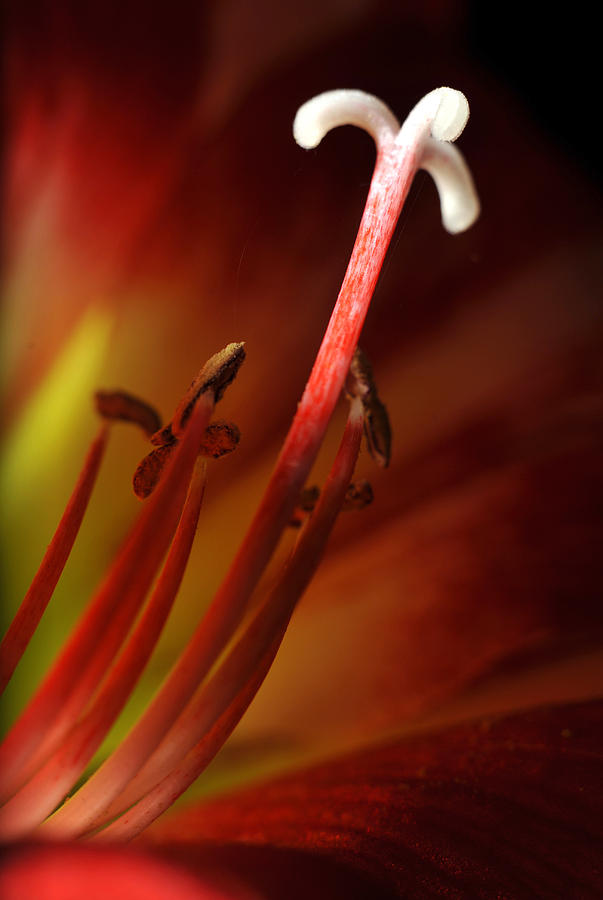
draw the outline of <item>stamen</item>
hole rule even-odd
[[[198,461],[192,477],[187,500],[168,556],[159,579],[142,617],[121,655],[86,713],[73,728],[60,748],[35,775],[0,811],[0,835],[5,839],[13,839],[26,833],[48,816],[77,780],[124,706],[157,643],[178,591],[190,553],[201,507],[206,478],[206,462]]]
[[[174,771],[132,809],[124,813],[107,827],[92,835],[84,834],[95,841],[116,843],[132,840],[174,803],[186,788],[180,785],[191,785],[215,757],[234,730],[256,695],[272,665],[281,641],[276,639],[249,681],[197,746],[190,751]],[[98,826],[95,822],[92,831]]]
[[[90,447],[81,472],[71,497],[38,571],[0,646],[0,693],[3,692],[38,625],[52,595],[69,556],[85,514],[104,454],[109,431],[104,425]],[[120,420],[138,425],[149,436],[160,428],[161,422],[154,408],[131,394],[122,391],[106,392],[100,391],[95,394],[96,411],[109,422]]]
[[[130,536],[55,665],[0,748],[0,795],[3,799],[15,792],[56,748],[89,700],[118,651],[140,607],[175,530],[201,440],[209,421],[216,397],[220,397],[235,376],[244,358],[243,344],[234,344],[212,357],[194,383],[194,395],[187,394],[185,407],[181,404],[173,421],[180,436],[184,422],[190,418],[193,410],[191,427],[186,428],[179,448],[158,491],[143,511]]]
[[[314,575],[347,492],[359,451],[363,425],[362,406],[357,400],[353,400],[341,445],[316,509],[301,535],[297,546],[281,577],[262,608],[223,663],[178,720],[148,762],[119,800],[108,809],[106,815],[90,820],[88,807],[82,817],[94,828],[138,800],[136,804],[98,836],[104,839],[129,840],[146,827],[189,787],[213,757],[244,712],[260,685],[279,647],[296,604]],[[61,818],[61,809],[53,819]],[[249,684],[256,686],[250,692]]]
[[[185,437],[159,489],[143,511],[106,577],[50,672],[0,747],[0,795],[4,799],[22,785],[56,747],[86,704],[110,665],[137,613],[175,530],[197,454],[199,443],[213,410],[213,397],[205,395],[199,404],[194,426],[186,431]]]
[[[0,646],[0,694],[5,690],[46,609],[66,563],[78,533],[94,487],[107,444],[108,428],[104,425],[91,445],[75,487],[34,579],[25,596]]]

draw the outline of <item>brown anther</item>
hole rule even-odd
[[[303,488],[299,495],[298,506],[301,509],[306,512],[311,512],[315,508],[320,496],[320,489],[317,485]]]
[[[202,455],[217,459],[231,452],[236,448],[240,441],[241,434],[239,429],[234,423],[224,422],[215,422],[210,424],[206,430],[200,452]]]
[[[162,446],[174,443],[176,439],[173,434],[171,424],[169,424],[158,430],[150,436],[150,442],[156,446]]]
[[[164,468],[171,454],[176,446],[176,441],[156,448],[143,458],[136,470],[133,477],[133,483],[134,493],[141,499],[147,498],[152,492],[156,486],[160,478]]]
[[[178,444],[178,440],[173,437],[171,430],[168,426],[152,436],[150,441],[157,446],[139,463],[133,477],[133,483],[134,493],[141,499],[145,499],[152,493],[160,479],[164,468],[171,454]],[[200,455],[217,459],[233,451],[237,446],[240,440],[240,431],[234,423],[222,422],[214,422],[209,425],[205,432],[199,451]]]
[[[155,448],[138,465],[133,478],[134,493],[141,499],[148,497],[157,485],[167,460],[177,445],[200,394],[212,391],[214,403],[220,400],[229,384],[233,381],[246,356],[243,343],[231,343],[208,360],[194,380],[178,406],[172,421],[162,428],[158,417],[153,420],[153,427],[147,431]],[[240,440],[240,431],[234,423],[216,422],[207,427],[199,454],[217,459],[235,449]]]
[[[307,517],[314,509],[320,497],[320,490],[318,486],[312,486],[308,487],[304,487],[300,492],[297,504],[288,524],[292,527],[299,528]]]
[[[391,456],[391,429],[386,408],[379,398],[373,376],[372,368],[365,354],[357,347],[351,362],[349,373],[346,383],[346,391],[349,397],[360,399],[364,413],[364,431],[369,452],[376,463],[381,467],[388,467]]]
[[[363,509],[373,501],[373,493],[371,485],[368,481],[363,479],[350,484],[347,491],[343,507],[343,511],[354,510],[359,510]]]
[[[363,399],[372,395],[376,395],[377,391],[375,383],[371,364],[362,350],[357,346],[354,352],[350,365],[349,372],[346,382],[345,389],[349,396]]]
[[[378,397],[374,397],[369,404],[365,405],[364,431],[369,452],[376,463],[383,468],[388,467],[391,456],[391,429],[388,414],[386,408]]]
[[[208,360],[194,380],[177,408],[171,423],[171,430],[175,438],[180,437],[199,395],[212,390],[216,404],[220,400],[226,389],[232,382],[236,376],[245,358],[244,343],[231,343]]]
[[[145,402],[134,396],[124,391],[97,391],[94,396],[96,410],[104,419],[127,421],[137,425],[149,436],[161,429],[161,420],[155,409]]]

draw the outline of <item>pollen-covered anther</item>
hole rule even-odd
[[[161,428],[154,433],[150,435],[150,440],[151,444],[161,447],[169,444],[173,444],[176,440],[172,431],[171,423],[168,423],[167,425]]]
[[[217,421],[210,424],[206,430],[200,450],[201,455],[216,459],[220,458],[234,451],[240,442],[241,434],[237,425],[231,422]]]
[[[176,440],[170,443],[157,447],[141,460],[135,471],[133,478],[133,487],[135,495],[140,499],[146,499],[153,491],[158,483],[167,462],[177,445]]]
[[[361,349],[357,347],[353,355],[345,388],[348,397],[359,399],[363,407],[364,421],[364,432],[369,452],[373,459],[380,467],[384,468],[388,466],[391,458],[391,428],[386,407],[379,398],[373,375],[371,364]]]
[[[118,420],[130,422],[139,426],[149,437],[161,428],[161,418],[155,409],[147,403],[131,394],[121,390],[111,391],[98,391],[94,394],[95,407],[100,416],[111,421]]]
[[[183,433],[195,405],[201,395],[210,392],[213,396],[213,402],[217,403],[236,376],[246,356],[243,342],[233,342],[214,355],[205,363],[180,402],[170,423],[162,427],[158,416],[154,427],[149,433],[151,443],[156,447],[139,464],[133,476],[133,489],[137,497],[144,500],[152,493],[159,481],[164,468]],[[215,459],[233,451],[240,441],[240,431],[234,423],[216,422],[207,427],[199,453]]]
[[[213,394],[215,403],[219,402],[227,388],[235,378],[246,356],[243,342],[235,342],[229,344],[222,350],[212,356],[205,364],[191,385],[178,406],[170,424],[172,435],[176,438],[180,437],[195,404],[200,395],[211,390]]]
[[[142,459],[135,471],[133,478],[133,487],[135,495],[140,499],[146,499],[154,490],[168,461],[179,442],[173,437],[168,441],[158,445]],[[218,421],[209,425],[205,432],[199,451],[199,455],[215,459],[221,458],[235,450],[239,443],[241,435],[239,429],[234,423]],[[155,434],[151,439],[153,443],[158,443]]]

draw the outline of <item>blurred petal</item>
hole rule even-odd
[[[315,768],[164,819],[141,839],[181,859],[220,859],[257,886],[267,898],[313,896],[317,874],[313,861],[320,859],[347,866],[373,881],[372,888],[361,883],[357,896],[514,898],[597,897],[603,888],[600,851],[603,834],[603,807],[600,785],[603,708],[600,702],[544,709],[500,719],[484,719],[437,733],[416,737]],[[330,897],[348,896],[335,888]]]
[[[150,855],[121,848],[99,848],[59,845],[49,847],[24,845],[11,848],[5,852],[0,871],[0,890],[3,900],[81,900],[84,896],[90,900],[105,900],[109,897],[119,900],[254,900],[257,895],[241,888],[231,878],[218,881],[197,876],[183,867]]]
[[[603,397],[599,348],[590,344],[597,324],[586,316],[584,333],[564,334],[556,348],[552,336],[540,358],[534,349],[521,359],[521,331],[538,296],[526,287],[479,298],[479,306],[427,340],[396,367],[397,389],[392,378],[381,391],[388,400],[398,442],[391,471],[373,477],[376,499],[371,509],[344,521],[307,598],[297,614],[275,666],[238,736],[257,740],[262,729],[293,745],[314,739],[340,751],[348,743],[392,729],[450,696],[503,660],[523,653],[525,659],[580,654],[602,645],[603,619],[600,603],[600,548],[603,543],[602,417]],[[467,359],[495,354],[498,341],[514,350],[514,361],[489,368]],[[547,291],[550,311],[558,294],[553,274],[542,273],[539,290]],[[594,670],[591,684],[576,689],[594,695],[603,692],[601,671]],[[522,701],[521,689],[507,698],[509,710]],[[575,313],[582,300],[578,286],[570,298]],[[543,702],[557,699],[558,684],[553,683]],[[427,422],[423,410],[434,410]]]

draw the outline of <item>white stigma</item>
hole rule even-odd
[[[399,132],[400,124],[388,107],[378,98],[358,90],[341,89],[326,92],[316,96],[302,105],[295,116],[293,127],[294,138],[299,145],[305,149],[312,149],[317,147],[327,133],[334,128],[344,125],[354,125],[367,131],[373,138],[378,146],[383,139],[394,137]]]
[[[298,111],[294,121],[293,130],[295,141],[305,149],[315,148],[330,130],[341,125],[354,125],[368,132],[373,138],[379,151],[394,150],[395,158],[401,162],[408,154],[415,160],[415,169],[424,168],[433,178],[439,194],[443,226],[451,233],[465,231],[477,218],[481,209],[470,172],[462,156],[450,143],[461,135],[469,116],[469,103],[460,91],[446,87],[440,87],[428,93],[414,107],[402,126],[386,105],[376,97],[357,90],[336,90],[323,93],[303,104]]]
[[[438,101],[438,107],[431,128],[431,136],[437,140],[453,142],[458,138],[464,129],[469,117],[469,105],[467,99],[460,91],[445,87],[434,90],[429,96],[434,95]]]
[[[478,218],[480,211],[479,200],[470,171],[461,153],[449,143],[430,138],[425,145],[419,166],[429,173],[433,179],[440,199],[440,207],[443,227],[453,235],[467,230]]]

